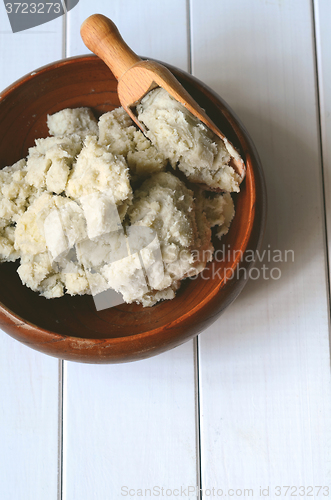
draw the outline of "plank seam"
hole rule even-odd
[[[58,421],[58,429],[59,430],[58,443],[58,500],[62,500],[63,496],[63,365],[64,361],[60,359],[59,362],[59,397],[58,395],[59,401],[58,406],[59,410]]]
[[[186,12],[187,20],[186,18],[187,34],[187,48],[188,46],[187,54],[188,62],[187,60],[188,71],[191,75],[192,73],[192,42],[191,21],[191,3],[190,5],[191,0],[186,0]]]
[[[62,17],[62,58],[66,58],[67,56],[67,11],[66,4],[64,0],[62,0],[62,4],[64,12],[64,14]]]
[[[324,234],[325,242],[326,256],[325,260],[326,266],[327,292],[329,304],[331,307],[331,293],[330,270],[329,250],[328,239],[327,217],[326,206],[325,170],[324,167],[324,148],[322,131],[323,127],[322,121],[321,106],[322,97],[321,92],[322,92],[320,82],[319,73],[322,62],[319,57],[319,53],[317,48],[318,36],[317,17],[317,9],[315,5],[317,0],[311,0],[312,19],[313,39],[314,45],[313,52],[315,71],[316,91],[317,113],[317,123],[319,139],[319,150],[321,170],[322,182],[323,217]],[[330,335],[330,324],[331,318],[330,316],[331,312],[329,307],[328,315],[329,331],[329,337]],[[329,344],[331,347],[331,343],[329,340]]]
[[[196,438],[197,460],[197,484],[199,493],[196,497],[202,500],[202,479],[201,456],[201,415],[200,392],[200,381],[199,358],[199,340],[197,335],[194,344],[194,360],[195,380],[195,384],[196,418]]]
[[[199,340],[197,335],[194,341],[194,365],[195,387],[195,409],[196,431],[196,451],[197,455],[196,464],[196,468],[198,493],[197,498],[202,499],[202,478],[201,455],[201,416],[200,393],[200,383],[199,360]],[[192,75],[192,31],[191,27],[192,21],[192,17],[191,0],[186,0],[187,30],[187,58],[188,72]]]
[[[58,426],[59,430],[59,442],[58,446],[59,450],[58,461],[58,500],[63,500],[63,418],[64,414],[63,409],[64,403],[63,399],[64,391],[64,360],[59,359],[59,422]],[[62,4],[64,12],[64,14],[62,17],[62,59],[67,58],[67,29],[68,29],[66,4],[64,0],[62,0]]]

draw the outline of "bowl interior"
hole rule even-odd
[[[225,277],[237,266],[239,254],[233,251],[244,251],[252,246],[255,251],[257,238],[252,242],[252,231],[261,231],[253,227],[256,208],[256,180],[251,162],[250,151],[243,133],[226,105],[198,81],[186,74],[171,68],[182,83],[241,152],[246,160],[248,170],[240,194],[235,196],[236,215],[229,232],[221,241],[215,239],[214,243],[218,253],[218,259],[209,265],[204,274],[196,279],[184,281],[175,299],[160,303],[150,309],[134,304],[124,304],[97,313],[91,296],[65,296],[59,299],[48,300],[22,285],[16,271],[18,263],[4,263],[0,265],[0,302],[18,317],[43,329],[59,334],[89,339],[98,339],[127,337],[155,329],[170,327],[202,307],[217,295],[219,302],[218,309],[225,307],[238,287],[239,278],[226,281]],[[0,168],[10,165],[27,155],[28,148],[34,145],[34,139],[47,136],[46,116],[67,107],[90,106],[97,116],[119,105],[116,90],[117,82],[102,61],[92,55],[81,58],[74,58],[43,68],[19,81],[4,92],[0,104]]]

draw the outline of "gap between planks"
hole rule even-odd
[[[322,55],[319,49],[319,46],[322,42],[320,32],[320,6],[318,0],[311,0],[312,26],[314,45],[315,82],[317,109],[317,118],[319,141],[319,151],[321,171],[321,186],[323,205],[323,220],[326,255],[325,261],[326,265],[327,294],[330,307],[329,308],[328,320],[329,324],[329,336],[330,340],[329,344],[331,349],[330,325],[331,319],[331,294],[329,246],[327,213],[326,194],[326,177],[325,170],[327,166],[324,161],[323,125],[321,103],[324,103],[323,94],[323,89],[321,86],[323,65],[322,67]]]
[[[63,430],[64,420],[64,360],[59,359],[59,401],[58,406],[59,410],[58,425],[59,432],[58,439],[58,500],[63,500],[63,478],[64,474],[63,465],[63,452],[64,434]],[[62,59],[67,58],[67,38],[68,40],[67,32],[68,28],[66,3],[62,0],[62,2],[64,13],[62,17]]]

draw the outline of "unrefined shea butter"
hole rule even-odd
[[[138,116],[149,130],[147,139],[136,127],[121,107],[104,114],[97,121],[89,108],[66,109],[47,117],[50,136],[36,140],[27,157],[0,171],[0,258],[2,262],[19,260],[18,274],[25,285],[48,299],[65,295],[91,294],[95,296],[110,289],[120,293],[126,303],[137,302],[149,307],[160,300],[173,299],[182,279],[199,274],[212,258],[211,228],[215,226],[219,238],[227,232],[234,214],[234,207],[230,192],[239,190],[239,177],[228,163],[229,153],[223,143],[215,143],[208,130],[174,105],[164,92],[156,90],[144,99],[138,109]],[[176,167],[185,175],[177,176]],[[221,192],[209,192],[216,187]]]

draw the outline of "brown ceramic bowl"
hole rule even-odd
[[[16,271],[18,263],[4,263],[0,265],[0,327],[10,335],[26,345],[55,357],[82,362],[101,363],[123,362],[147,358],[177,346],[192,338],[211,324],[237,296],[247,280],[250,263],[240,259],[240,250],[244,256],[246,250],[256,251],[260,244],[265,222],[266,198],[263,174],[257,153],[247,133],[226,103],[205,85],[185,72],[169,66],[169,68],[243,155],[247,166],[247,174],[239,194],[235,196],[236,214],[228,234],[220,241],[214,241],[219,256],[197,279],[184,281],[175,299],[160,303],[151,308],[125,304],[97,313],[91,296],[67,296],[57,299],[48,300],[22,285]],[[100,59],[94,56],[83,56],[60,61],[42,68],[24,77],[5,90],[0,96],[0,168],[11,164],[27,155],[28,148],[33,145],[36,138],[47,136],[46,116],[67,107],[90,106],[97,115],[119,106],[116,90],[117,83],[110,71]]]

